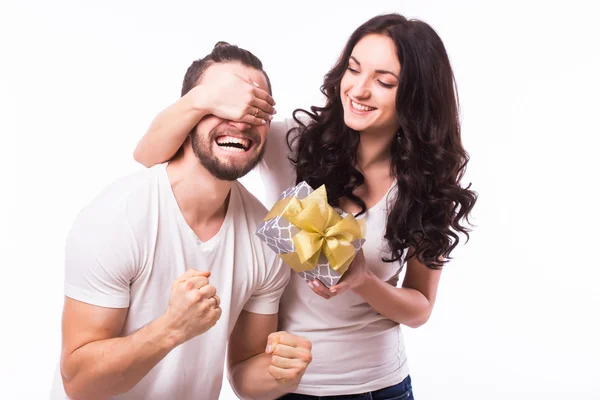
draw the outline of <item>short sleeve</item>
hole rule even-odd
[[[93,305],[110,308],[129,308],[129,301],[130,285],[135,275],[138,251],[134,235],[125,217],[125,213],[120,210],[103,210],[99,208],[83,210],[76,220],[67,238],[65,252],[65,273],[64,290],[67,297]]]
[[[254,169],[254,173],[259,175],[261,184],[256,186],[253,194],[260,199],[267,208],[271,207],[279,197],[284,190],[295,184],[296,177],[295,170],[290,161],[292,154],[287,141],[287,134],[293,128],[297,127],[297,123],[292,119],[287,119],[283,121],[274,121],[271,125],[263,159],[259,165]]]
[[[272,261],[265,280],[262,283],[255,291],[245,305],[243,310],[259,314],[274,314],[278,312],[279,306],[279,302],[285,288],[289,282],[290,276],[290,268],[284,265],[280,257],[273,253]]]

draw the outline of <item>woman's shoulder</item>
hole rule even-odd
[[[280,120],[275,120],[271,122],[270,131],[270,135],[280,137],[286,137],[289,131],[296,128],[300,127],[301,124],[305,126],[313,122],[309,115],[299,112],[294,115],[284,119]]]
[[[289,130],[294,128],[298,126],[298,123],[291,117],[280,120],[272,120],[270,128],[270,133],[274,133],[286,135]]]
[[[289,131],[297,126],[292,118],[281,120],[271,122],[266,144],[266,151],[265,155],[267,159],[275,157],[275,158],[283,152],[287,153],[288,142],[287,137]]]
[[[291,152],[288,143],[293,146],[294,140],[300,132],[299,127],[309,124],[311,120],[309,116],[302,113],[296,113],[295,115],[281,120],[275,120],[271,122],[267,142],[266,154],[267,162],[273,158],[278,159],[283,156],[286,160]]]

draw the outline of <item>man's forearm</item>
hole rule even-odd
[[[105,399],[130,390],[160,361],[174,348],[179,344],[179,339],[170,328],[168,320],[163,316],[127,337],[107,339],[89,343],[77,349],[70,354],[63,355],[61,370],[65,390],[68,396],[73,399]]]
[[[297,386],[296,384],[284,383],[278,381],[273,378],[269,372],[269,367],[271,364],[271,354],[262,353],[238,364],[229,367],[229,380],[232,387],[235,392],[241,399],[248,400],[266,400],[277,399],[285,394],[294,392]]]

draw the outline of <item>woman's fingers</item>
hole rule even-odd
[[[326,299],[330,299],[335,294],[332,294],[329,290],[323,283],[318,280],[315,280],[308,283],[309,287],[317,294],[322,297]]]

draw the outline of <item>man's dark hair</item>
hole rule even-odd
[[[214,47],[211,53],[201,59],[194,61],[188,69],[185,75],[181,92],[182,97],[198,84],[202,75],[210,65],[215,63],[232,62],[239,62],[243,65],[259,70],[263,73],[267,81],[269,93],[272,93],[270,80],[267,74],[263,69],[263,65],[259,58],[249,51],[223,41],[219,41]]]

